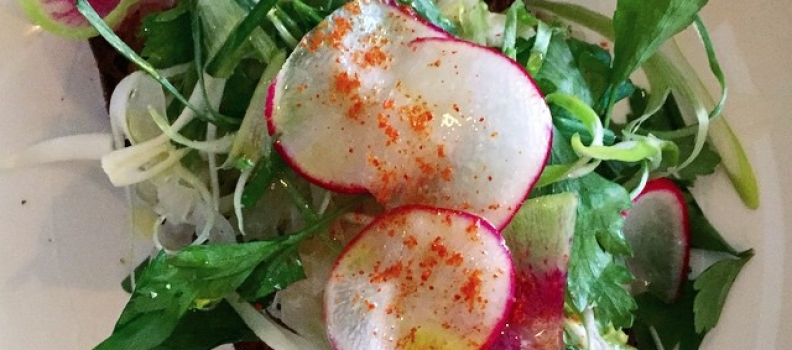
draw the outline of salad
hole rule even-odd
[[[175,3],[24,1],[32,18],[48,30],[81,39],[98,34],[138,68],[115,85],[109,104],[115,150],[102,156],[102,167],[115,186],[127,186],[135,227],[148,232],[157,251],[123,282],[132,295],[115,328],[98,349],[210,349],[223,344],[260,340],[275,349],[441,348],[694,349],[717,323],[728,289],[753,251],[736,251],[709,224],[687,189],[722,163],[748,208],[758,206],[756,182],[739,144],[720,115],[727,89],[703,21],[696,15],[706,1],[619,1],[612,19],[578,6],[554,2],[402,1],[181,1]],[[720,100],[713,102],[675,45],[673,35],[691,25],[699,32],[713,73],[723,88]],[[119,38],[132,13],[145,13],[136,42]],[[715,257],[710,265],[690,273],[690,254]],[[71,140],[104,142],[106,137],[78,135]],[[21,162],[32,151],[7,162]]]

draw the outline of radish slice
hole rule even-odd
[[[513,61],[491,49],[447,37],[393,7],[378,2],[351,2],[308,35],[287,61],[271,91],[267,112],[269,129],[277,138],[276,149],[293,168],[317,185],[341,192],[370,193],[388,208],[409,204],[423,204],[465,211],[484,217],[499,229],[505,226],[520,206],[545,165],[551,141],[551,117],[544,100],[525,70]]]
[[[74,0],[21,0],[22,7],[34,23],[51,32],[60,35],[77,39],[85,39],[98,34],[77,9]],[[103,19],[107,22],[110,27],[116,27],[125,17],[132,5],[136,4],[140,0],[88,0],[90,4]]]
[[[382,214],[350,243],[336,262],[325,291],[325,315],[329,338],[335,349],[357,350],[362,349],[481,349],[490,344],[500,332],[513,299],[514,278],[511,257],[502,238],[494,228],[483,219],[463,212],[422,206],[404,206]]]
[[[643,191],[635,200],[632,207],[627,214],[623,231],[633,251],[633,257],[627,260],[628,266],[635,277],[638,291],[648,288],[649,292],[667,302],[672,302],[678,298],[682,284],[688,272],[690,247],[690,228],[686,203],[680,189],[669,179],[661,178],[648,182]]]
[[[563,348],[564,299],[571,243],[576,221],[577,197],[570,193],[537,197],[526,202],[511,222],[502,233],[511,252],[515,268],[515,302],[508,317],[506,325],[500,336],[490,349],[495,350],[529,349],[534,350],[555,350]]]

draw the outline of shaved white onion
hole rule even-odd
[[[89,134],[83,134],[60,137],[43,141],[19,152],[0,159],[0,169],[8,169],[39,164],[63,161],[86,160],[99,160],[104,156],[112,152],[112,135],[105,133],[93,133]]]
[[[161,115],[165,115],[166,107],[166,97],[159,83],[144,72],[136,71],[121,80],[113,92],[109,106],[109,115],[114,132],[123,134],[134,145],[155,138],[162,133],[157,125],[151,118],[150,110],[154,110]],[[123,143],[116,140],[118,147],[122,147]]]
[[[177,150],[169,143],[167,138],[158,137],[131,147],[120,149],[106,155],[102,159],[102,167],[113,185],[118,186],[125,186],[141,182],[149,179],[161,173],[174,165],[190,151],[189,149],[181,149]]]
[[[320,349],[317,345],[294,333],[282,327],[272,320],[269,316],[258,311],[251,305],[245,301],[240,302],[241,298],[237,294],[233,294],[225,299],[237,312],[246,325],[263,341],[268,345],[275,350],[309,350]]]
[[[244,218],[242,210],[243,209],[242,198],[244,188],[252,172],[252,169],[249,169],[242,172],[236,184],[233,196],[233,202],[234,212],[237,219],[237,224],[239,232],[243,235],[246,235],[244,225]]]

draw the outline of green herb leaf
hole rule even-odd
[[[628,78],[630,74],[654,54],[663,42],[691,24],[699,11],[707,2],[707,0],[657,0],[653,1],[633,0],[619,0],[613,19],[613,23],[615,35],[613,73],[611,80],[611,86],[617,86]]]
[[[621,213],[630,207],[629,193],[622,187],[594,173],[582,177],[561,181],[536,190],[532,195],[569,192],[575,194],[580,200],[578,207],[568,278],[567,300],[579,311],[596,304],[595,317],[604,324],[612,323],[617,327],[629,327],[632,322],[632,311],[636,306],[634,298],[623,288],[625,282],[632,278],[624,267],[620,257],[630,254],[629,246],[620,230],[624,220]],[[551,164],[564,164],[576,161],[577,157],[566,139],[555,131],[551,154]]]
[[[585,144],[591,144],[593,138],[584,124],[576,118],[572,117],[567,111],[557,107],[551,106],[551,109],[553,117],[553,124],[565,138],[569,139],[576,134],[580,135],[581,141]],[[603,145],[614,145],[616,138],[614,132],[608,128],[603,131]]]
[[[274,240],[229,245],[189,246],[171,257],[162,251],[142,273],[137,282],[131,298],[120,317],[112,335],[95,349],[131,349],[140,350],[151,349],[161,344],[170,336],[189,309],[200,309],[216,303],[233,291],[245,280],[259,263],[302,240],[307,233],[279,237]]]
[[[652,330],[656,333],[662,344],[664,349],[676,349],[677,345],[679,350],[698,350],[705,335],[695,332],[693,306],[696,295],[692,281],[686,281],[682,288],[682,292],[679,299],[674,304],[667,304],[649,293],[644,293],[636,297],[638,305],[635,324],[633,328],[633,332],[638,343],[639,348],[643,350],[657,350]]]
[[[207,122],[229,127],[236,126],[235,121],[231,120],[216,120],[208,116],[188,101],[169,80],[164,77],[148,62],[139,55],[130,47],[120,39],[93,8],[87,0],[76,0],[76,8],[110,45],[114,47],[118,52],[156,80],[181,103],[188,108],[195,111],[196,117]]]
[[[270,260],[261,264],[254,270],[246,281],[239,287],[238,292],[241,297],[248,301],[254,301],[264,298],[277,291],[281,290],[290,284],[306,278],[305,272],[295,246],[294,248],[285,250]]]
[[[267,131],[266,122],[261,114],[265,107],[270,84],[280,70],[286,59],[286,54],[282,52],[274,56],[262,73],[257,84],[252,93],[239,130],[234,139],[234,143],[224,166],[232,165],[243,171],[253,170],[264,155],[271,153],[272,140]],[[250,193],[248,193],[246,204],[250,204]]]
[[[627,292],[623,286],[628,284],[633,281],[633,277],[624,263],[618,260],[612,260],[605,268],[595,283],[591,288],[595,315],[600,320],[606,320],[618,327],[630,327],[633,323],[633,312],[636,308],[636,303],[632,295]]]
[[[501,51],[507,56],[513,59],[516,59],[517,51],[517,44],[518,34],[528,28],[538,25],[539,21],[527,11],[526,7],[522,0],[518,0],[512,3],[505,13],[506,18],[504,26],[503,41],[501,47]],[[529,70],[533,71],[529,66]]]
[[[398,0],[399,3],[409,6],[413,9],[423,18],[445,31],[453,35],[457,35],[457,30],[456,25],[439,10],[433,0]]]
[[[264,65],[260,62],[253,60],[243,60],[234,70],[233,74],[229,78],[224,90],[221,102],[219,108],[220,113],[240,120],[244,118],[247,108],[251,103],[251,99],[264,70]],[[256,117],[263,119],[260,115]]]
[[[246,208],[253,208],[261,197],[270,186],[280,173],[286,169],[286,164],[277,153],[272,152],[268,158],[258,161],[253,171],[252,175],[242,193],[242,205]]]
[[[207,72],[213,76],[224,77],[230,76],[240,57],[238,54],[239,49],[246,43],[251,35],[267,18],[267,14],[276,4],[278,0],[262,0],[256,4],[244,18],[230,33],[209,62],[206,68]]]
[[[609,82],[609,78],[611,74],[611,65],[612,59],[609,52],[599,45],[585,42],[571,37],[567,42],[574,57],[578,69],[582,74],[590,89],[594,103],[593,107],[601,113],[604,113],[604,109],[610,97],[609,89],[611,89]],[[614,99],[614,103],[619,101],[632,95],[636,88],[629,79],[621,83],[617,89]]]
[[[189,7],[187,2],[180,2],[173,9],[149,15],[143,21],[140,32],[141,37],[146,40],[140,55],[144,58],[154,67],[159,69],[166,68],[192,61],[194,57]]]
[[[169,337],[161,344],[151,350],[211,350],[221,345],[234,343],[242,341],[251,341],[258,340],[257,336],[253,333],[226,301],[222,301],[210,310],[190,310],[183,316]]]
[[[559,93],[575,96],[590,106],[594,100],[584,77],[578,68],[572,51],[564,38],[560,35],[554,35],[551,40],[548,48],[545,60],[541,68],[534,76],[540,89],[544,94]]]
[[[753,251],[749,250],[740,254],[738,259],[725,259],[715,263],[702,273],[696,280],[693,287],[698,291],[694,302],[695,322],[695,330],[700,333],[709,331],[716,326],[719,319],[729,291],[737,276],[743,267],[753,257]]]
[[[687,184],[692,185],[699,176],[709,175],[714,173],[716,168],[721,162],[721,157],[714,151],[709,143],[705,143],[696,158],[686,167],[677,172],[676,180],[677,179]],[[679,147],[679,155],[680,159],[685,159],[693,153],[696,141],[694,135],[687,136],[672,141]]]

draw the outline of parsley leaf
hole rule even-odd
[[[573,38],[569,38],[567,42],[574,57],[577,68],[584,78],[591,92],[592,100],[592,106],[602,114],[609,97],[609,78],[611,74],[611,68],[612,59],[609,52],[601,46]],[[613,102],[617,102],[632,95],[636,89],[630,80],[626,80],[618,86]]]
[[[221,301],[218,305],[209,310],[189,310],[182,318],[170,336],[161,344],[151,350],[209,350],[221,345],[245,341],[259,340],[256,336],[226,301]]]
[[[591,91],[592,97],[592,103],[600,99],[603,95],[608,86],[610,73],[611,57],[609,53],[598,45],[588,43],[571,37],[568,41],[569,48],[574,57],[576,66],[584,78]]]
[[[596,307],[594,311],[596,316],[600,320],[606,320],[611,322],[615,327],[628,327],[632,325],[634,316],[633,313],[637,306],[632,295],[629,294],[624,287],[634,280],[632,275],[622,260],[612,259],[591,287],[591,299]]]
[[[636,313],[636,320],[633,331],[641,349],[652,350],[657,349],[650,329],[654,330],[666,349],[679,348],[679,350],[694,350],[698,349],[706,333],[716,325],[719,318],[728,293],[737,275],[754,253],[750,250],[743,253],[736,259],[724,259],[714,264],[703,273],[694,281],[686,281],[682,288],[682,292],[679,299],[672,304],[668,304],[648,293],[637,296],[638,309]]]
[[[175,8],[166,11],[152,14],[144,19],[139,33],[145,41],[141,54],[154,68],[165,68],[192,61],[194,57],[191,22],[191,18],[187,2],[179,2]]]
[[[694,287],[698,292],[694,301],[695,323],[695,328],[698,333],[706,332],[714,328],[719,319],[729,291],[732,285],[742,268],[753,257],[753,250],[749,250],[740,254],[738,259],[725,259],[715,263],[702,273],[695,281]]]
[[[540,90],[546,95],[556,92],[572,95],[577,97],[587,104],[591,104],[593,100],[587,83],[584,77],[578,69],[574,56],[566,40],[560,35],[553,35],[541,68],[534,77]],[[519,61],[527,60],[527,57],[518,57]]]
[[[217,302],[240,286],[261,262],[302,240],[308,231],[298,234],[283,236],[273,240],[227,245],[215,245],[189,246],[171,257],[162,251],[141,274],[131,298],[121,315],[111,336],[96,347],[97,350],[108,349],[133,349],[140,350],[151,349],[161,344],[169,338],[189,309],[201,309]]]
[[[635,324],[632,330],[640,348],[644,350],[657,350],[655,341],[650,329],[654,330],[661,341],[664,349],[674,349],[678,346],[678,350],[697,350],[705,335],[695,332],[693,306],[696,295],[692,281],[686,281],[682,288],[682,292],[679,299],[674,304],[667,304],[649,293],[644,293],[635,297],[638,304]]]
[[[616,86],[627,79],[631,73],[645,62],[668,39],[693,23],[699,10],[706,4],[708,0],[656,0],[652,1],[636,0],[619,0],[614,14],[613,21],[615,36],[614,50],[613,73],[611,77],[611,86]]]
[[[265,264],[261,264],[253,271],[248,279],[239,287],[238,292],[240,296],[246,300],[251,301],[257,300],[265,297],[276,291],[281,290],[290,284],[306,278],[306,275],[297,251],[296,245],[288,249],[285,249]]]
[[[632,311],[637,307],[633,298],[622,286],[632,279],[623,264],[621,257],[630,254],[629,246],[620,230],[624,220],[620,213],[630,207],[631,203],[627,191],[619,185],[610,181],[595,173],[591,173],[583,177],[561,181],[534,191],[533,195],[570,192],[576,195],[580,200],[577,211],[577,216],[569,265],[567,300],[580,311],[591,305],[595,305],[595,315],[600,322],[618,327],[629,327],[632,323],[633,318]],[[574,162],[577,157],[566,139],[554,128],[553,147],[551,151],[551,163],[556,164]]]
[[[676,180],[677,179],[690,185],[700,176],[713,174],[715,169],[721,162],[721,158],[712,148],[708,141],[706,142],[694,161],[684,168],[677,172]],[[695,143],[695,135],[691,135],[673,140],[679,149],[679,159],[687,159],[693,151]]]

